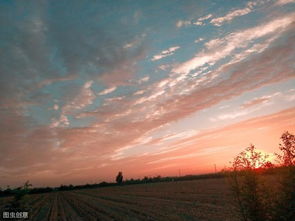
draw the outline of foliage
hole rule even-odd
[[[248,147],[243,151],[236,157],[234,159],[232,166],[234,170],[243,170],[252,171],[259,168],[263,168],[272,163],[266,159],[268,159],[268,155],[264,155],[260,152],[256,150],[255,146],[251,144],[249,147]]]
[[[279,162],[281,163],[282,168],[281,172],[281,176],[279,184],[279,191],[276,209],[275,211],[277,221],[286,221],[295,220],[295,136],[286,131],[281,137],[282,143],[278,146],[282,153],[281,154],[277,154]]]
[[[265,168],[265,166],[269,167],[270,163],[267,159],[268,157],[267,155],[263,155],[261,152],[257,151],[253,144],[251,145],[235,157],[232,163],[232,171],[229,175],[229,179],[232,191],[234,194],[236,201],[237,208],[243,220],[244,221],[264,221],[268,220],[268,214],[270,209],[266,203],[267,193],[263,187],[264,187],[259,179],[258,174],[259,169]]]
[[[236,204],[243,221],[291,221],[295,220],[295,136],[286,131],[281,137],[282,144],[279,144],[280,154],[276,154],[280,165],[276,168],[268,161],[266,156],[257,151],[253,145],[247,148],[236,157],[234,159],[231,170],[228,175],[231,186],[231,188],[236,200]],[[277,189],[267,189],[262,175],[268,174],[269,171],[273,172],[276,171],[275,176],[279,177],[279,184]]]
[[[283,143],[281,144],[279,144],[279,149],[280,149],[282,153],[280,154],[276,154],[279,161],[283,166],[295,166],[295,136],[287,131],[288,132],[283,133],[281,137],[281,139]]]

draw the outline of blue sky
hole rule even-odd
[[[93,180],[110,180],[119,169],[125,171],[130,178],[145,175],[172,175],[181,168],[189,173],[210,172],[209,165],[218,162],[222,167],[247,144],[238,137],[234,143],[217,140],[220,144],[197,140],[209,133],[221,133],[222,129],[235,125],[245,128],[245,122],[260,118],[270,131],[259,132],[264,138],[272,134],[278,137],[270,143],[261,143],[261,150],[268,152],[273,151],[283,130],[294,130],[294,125],[282,120],[285,115],[294,117],[295,81],[294,19],[295,15],[295,4],[294,0],[226,1],[178,1],[174,0],[150,1],[64,1],[24,1],[0,0],[0,7],[0,95],[0,120],[1,140],[0,185],[17,184],[28,178],[38,185],[58,185],[61,180],[65,183],[82,183]],[[210,162],[198,167],[189,163],[202,158]],[[278,124],[263,121],[271,115],[278,117]],[[223,160],[216,160],[223,152],[227,152]],[[140,172],[134,170],[134,164],[139,164]]]

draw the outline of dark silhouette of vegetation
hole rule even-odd
[[[262,154],[252,145],[239,154],[232,163],[232,167],[228,174],[232,192],[233,192],[236,202],[236,207],[243,221],[295,221],[295,147],[295,141],[294,136],[286,131],[281,137],[283,144],[280,144],[279,148],[282,153],[277,155],[280,163],[277,168],[268,160],[268,156]],[[276,190],[266,185],[263,175],[270,174],[268,173],[273,173],[280,178],[279,186]]]
[[[236,202],[237,207],[242,217],[243,221],[253,220],[258,221],[263,221],[267,220],[268,209],[264,203],[266,194],[263,190],[263,185],[260,183],[258,175],[258,169],[263,168],[271,163],[267,160],[267,156],[263,155],[257,151],[253,144],[248,147],[236,157],[232,163],[232,172],[228,174],[230,179],[231,188],[235,196]]]
[[[281,154],[277,154],[278,159],[280,164],[282,168],[281,172],[281,176],[279,184],[279,188],[278,192],[280,193],[277,200],[276,204],[277,204],[275,212],[275,216],[277,221],[286,221],[295,220],[295,136],[286,131],[281,137],[282,142],[279,146],[280,151],[281,149]]]
[[[151,177],[146,176],[142,179],[129,179],[123,180],[121,184],[115,183],[104,182],[99,183],[80,185],[62,185],[58,187],[39,187],[29,188],[27,195],[28,194],[36,194],[53,192],[58,191],[66,191],[84,189],[100,188],[105,187],[110,187],[120,185],[129,185],[144,184],[162,182],[172,182],[176,181],[195,180],[201,179],[220,178],[224,178],[225,174],[221,172],[219,173],[206,174],[198,175],[188,175],[180,177],[163,177],[159,176]],[[7,189],[0,191],[0,197],[13,196],[15,195],[16,191],[19,188],[11,189],[8,185]]]
[[[116,181],[118,184],[122,184],[123,180],[123,176],[122,172],[119,172],[116,178]]]
[[[280,149],[282,153],[280,154],[276,154],[278,158],[280,164],[287,167],[291,167],[295,165],[295,136],[287,131],[288,132],[283,133],[281,137],[283,144],[279,144],[279,149]]]
[[[26,181],[24,185],[13,190],[14,198],[6,207],[5,209],[8,211],[28,211],[29,209],[26,195],[28,194],[32,185],[28,182],[30,181]]]
[[[46,193],[55,191],[55,188],[47,187],[37,187],[39,188],[34,188],[30,189],[30,192],[28,193],[33,194]]]

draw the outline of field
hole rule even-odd
[[[184,181],[155,183],[99,188],[48,193],[29,195],[27,199],[30,209],[29,214],[30,220],[75,220],[100,220],[104,221],[117,220],[135,221],[150,220],[155,220],[171,221],[175,220],[218,221],[238,221],[237,215],[233,211],[231,194],[226,180],[222,178],[218,178],[189,181]],[[0,198],[0,211],[12,198]]]

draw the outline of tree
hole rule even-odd
[[[283,166],[295,166],[295,136],[287,131],[286,132],[282,134],[281,139],[283,143],[284,144],[279,144],[279,149],[281,150],[282,154],[276,154],[279,161]]]
[[[277,157],[281,165],[281,169],[280,176],[281,176],[279,184],[278,199],[276,207],[276,221],[286,221],[295,220],[295,136],[287,131],[281,135],[282,144],[279,144],[279,149],[281,150],[281,154],[277,154]]]
[[[121,184],[123,181],[123,177],[122,172],[119,172],[116,178],[116,182],[119,184]]]
[[[249,146],[237,156],[233,159],[231,171],[229,174],[229,179],[232,191],[234,195],[237,204],[237,208],[240,214],[243,221],[264,221],[268,220],[269,214],[270,209],[266,199],[268,195],[264,188],[263,184],[259,181],[257,173],[259,168],[263,168],[269,166],[270,162],[267,160],[268,156],[261,153],[262,152],[257,151],[253,144]]]
[[[232,169],[236,170],[245,171],[253,171],[259,168],[263,168],[268,167],[269,163],[270,165],[272,163],[266,159],[268,159],[268,155],[264,155],[260,152],[256,150],[255,146],[251,144],[249,147],[248,147],[237,156],[235,157],[233,162],[232,163]]]

